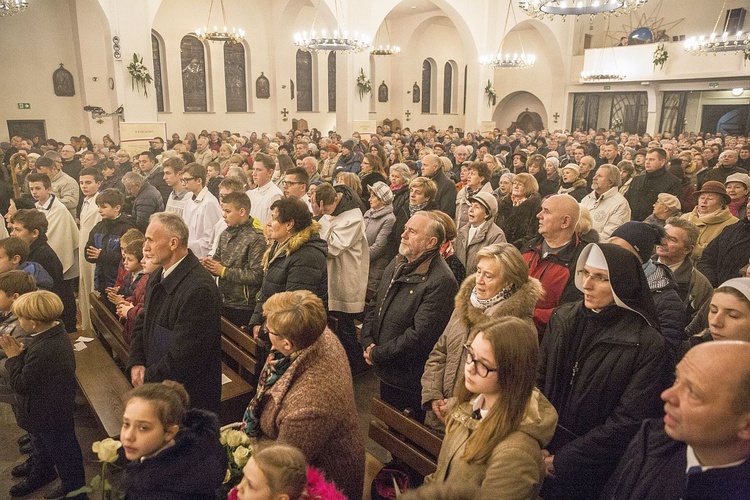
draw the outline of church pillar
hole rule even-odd
[[[494,81],[495,68],[479,64],[469,64],[468,69],[466,107],[465,123],[464,125],[465,131],[473,131],[481,128],[482,122],[491,120],[495,107],[499,101],[500,96],[497,97],[495,104],[490,105],[485,90],[488,80],[491,81],[497,92],[497,86]]]
[[[354,54],[340,51],[337,56],[336,89],[336,131],[345,141],[354,131],[354,121],[369,120],[369,114],[370,94],[364,94],[361,99],[356,83],[361,68],[365,70],[365,76],[371,80],[372,92],[377,92],[376,86],[372,82],[372,76],[370,75],[369,52]]]

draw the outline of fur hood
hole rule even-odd
[[[325,247],[324,253],[327,253],[327,246],[318,236],[322,227],[317,221],[313,220],[311,225],[291,236],[285,244],[285,248],[283,248],[271,258],[271,253],[275,246],[274,244],[270,245],[263,256],[262,262],[263,270],[267,269],[270,262],[280,257],[286,257],[298,250],[304,245],[309,242],[315,245],[315,240],[319,240]]]
[[[509,298],[485,310],[474,307],[471,303],[470,297],[476,281],[476,277],[472,275],[464,281],[455,299],[455,306],[463,321],[470,329],[475,325],[484,321],[489,317],[511,316],[526,319],[531,319],[537,301],[544,296],[544,291],[540,282],[536,278],[531,278],[523,285]]]

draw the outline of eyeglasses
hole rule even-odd
[[[476,359],[471,348],[469,344],[463,344],[463,349],[465,357],[465,361],[467,365],[474,363],[474,368],[477,374],[482,378],[486,378],[490,372],[497,372],[497,369],[490,368],[485,365],[482,361]]]
[[[582,279],[584,281],[590,278],[591,279],[596,282],[602,283],[606,283],[611,282],[609,278],[603,275],[599,274],[591,274],[587,269],[582,269],[576,272]]]
[[[287,180],[283,181],[283,185],[286,186],[306,184],[304,182],[290,181],[285,181]]]
[[[184,177],[180,179],[181,183],[186,184],[187,182],[195,180],[197,178],[191,177]]]

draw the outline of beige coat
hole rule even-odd
[[[476,272],[476,255],[481,249],[489,245],[507,242],[505,234],[503,230],[495,224],[494,219],[490,218],[481,226],[470,242],[469,240],[469,231],[472,225],[467,223],[458,231],[454,244],[455,254],[465,267],[467,276]]]
[[[309,464],[321,470],[329,481],[333,481],[351,499],[361,498],[363,490],[365,461],[365,449],[354,398],[352,377],[345,352],[338,339],[330,330],[326,329],[314,344],[303,350],[298,357],[263,397],[260,418],[262,438],[296,446],[303,452]]]
[[[508,316],[524,319],[534,326],[532,316],[537,300],[545,294],[538,279],[532,278],[509,298],[484,310],[474,307],[469,300],[476,281],[475,276],[469,276],[462,285],[455,299],[455,308],[448,324],[430,354],[421,380],[422,386],[422,404],[429,409],[431,401],[453,397],[454,388],[464,370],[464,358],[462,354],[462,346],[469,341],[470,334],[475,332],[474,327],[488,321]],[[437,430],[444,431],[444,426],[430,409],[427,413],[425,424]]]
[[[699,234],[698,241],[691,255],[693,262],[697,262],[700,258],[706,246],[722,232],[725,227],[738,222],[738,219],[732,215],[727,207],[715,213],[699,217],[697,210],[697,206],[692,212],[682,215],[681,218],[689,221],[697,226],[699,230]]]
[[[426,482],[454,483],[479,488],[478,500],[525,500],[537,498],[544,477],[541,451],[550,441],[554,433],[558,417],[551,403],[535,388],[526,409],[526,413],[517,431],[510,434],[496,446],[486,463],[468,463],[462,457],[468,439],[472,433],[483,421],[472,419],[472,407],[470,403],[464,403],[449,417],[462,423],[446,435],[441,448],[436,473],[425,478]]]
[[[81,211],[80,218],[79,246],[78,250],[79,258],[79,290],[78,297],[82,328],[90,330],[92,327],[90,319],[89,302],[89,293],[94,290],[93,284],[94,280],[95,264],[88,262],[85,257],[85,249],[89,236],[90,232],[97,223],[102,219],[98,212],[98,206],[96,205],[97,193],[88,202],[84,201]]]

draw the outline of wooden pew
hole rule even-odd
[[[222,384],[222,408],[220,417],[221,423],[229,423],[241,420],[245,409],[254,392],[258,376],[264,362],[262,347],[255,342],[251,335],[243,331],[222,317],[221,329],[222,361],[222,372],[227,383]],[[114,358],[119,360],[124,367],[129,356],[129,346],[125,341],[123,335],[123,325],[105,306],[103,300],[98,294],[92,293],[90,299],[92,324],[103,348]],[[95,413],[99,410],[92,405]]]
[[[124,410],[123,403],[123,397],[132,387],[130,383],[100,341],[94,337],[94,340],[86,343],[86,349],[75,351],[76,369],[76,377],[80,388],[90,405],[97,420],[101,425],[109,437],[115,438],[120,435],[121,419]],[[72,343],[81,335],[92,337],[91,332],[75,332],[69,335]]]
[[[378,398],[373,398],[370,413],[373,418],[370,423],[368,435],[371,439],[390,452],[394,457],[399,459],[424,477],[436,471],[437,461],[442,443],[442,438],[425,426],[419,423]]]

